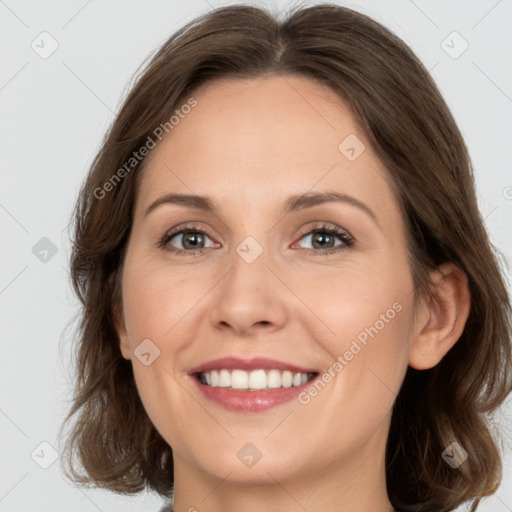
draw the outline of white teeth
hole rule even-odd
[[[253,370],[249,375],[249,385],[246,387],[253,389],[265,389],[267,386],[267,378],[265,370]],[[242,372],[246,374],[248,372]]]
[[[267,384],[268,388],[277,388],[281,387],[281,372],[278,370],[272,369],[274,370],[270,370],[267,376]]]
[[[221,387],[230,387],[231,385],[231,374],[228,370],[222,369],[224,370],[220,370],[219,377],[218,386]]]
[[[266,370],[260,369],[249,372],[238,369],[233,370],[222,369],[209,372],[204,372],[200,374],[200,381],[204,384],[213,387],[224,387],[239,390],[254,390],[273,389],[282,387],[287,388],[299,386],[304,384],[314,376],[314,374],[300,373],[294,373],[290,371],[281,371],[276,369]]]
[[[248,385],[248,377],[247,372],[240,370],[233,370],[231,374],[231,387],[234,389],[247,389]],[[228,370],[223,370],[226,371]]]
[[[287,388],[291,387],[292,385],[293,380],[293,376],[292,372],[288,371],[284,371],[282,375],[282,387]]]

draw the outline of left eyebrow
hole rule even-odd
[[[317,205],[329,202],[343,202],[349,204],[358,208],[364,212],[380,227],[378,221],[376,214],[364,203],[352,196],[334,191],[327,191],[319,193],[309,193],[290,196],[286,201],[283,208],[283,213],[287,213],[313,207]]]
[[[332,202],[342,202],[358,208],[367,214],[376,224],[380,228],[376,214],[364,203],[352,196],[334,191],[326,191],[318,193],[308,193],[295,195],[288,197],[283,206],[282,213],[284,214],[309,208],[325,203]],[[218,211],[218,208],[210,197],[188,194],[170,193],[164,195],[157,199],[145,210],[143,215],[146,216],[157,207],[163,204],[170,203],[214,213]]]

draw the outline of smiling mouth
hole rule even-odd
[[[213,388],[226,388],[231,390],[248,391],[261,391],[282,388],[288,388],[302,386],[319,375],[318,372],[293,372],[288,370],[268,369],[256,369],[251,371],[247,371],[240,369],[219,369],[205,372],[199,372],[195,374],[196,377],[202,385]]]

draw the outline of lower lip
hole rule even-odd
[[[314,378],[302,385],[288,388],[279,388],[255,391],[237,390],[233,390],[228,388],[207,386],[201,383],[195,376],[191,376],[200,390],[206,398],[217,403],[228,410],[240,412],[262,412],[290,401],[294,399],[314,381],[317,377]]]

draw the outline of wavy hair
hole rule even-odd
[[[475,511],[482,497],[495,493],[502,479],[502,469],[498,432],[493,432],[490,416],[512,391],[511,305],[496,249],[491,245],[477,205],[472,166],[468,150],[453,117],[428,71],[405,43],[381,24],[351,9],[328,3],[291,10],[283,20],[264,9],[243,4],[218,8],[196,18],[174,33],[140,69],[84,180],[73,213],[71,276],[73,288],[81,302],[81,319],[77,328],[75,360],[77,374],[72,405],[60,431],[74,418],[62,455],[64,474],[78,484],[91,484],[125,494],[137,493],[147,488],[169,497],[173,490],[173,451],[152,424],[139,397],[130,362],[122,357],[113,317],[121,301],[120,273],[133,219],[134,203],[145,160],[130,161],[159,125],[166,122],[200,86],[219,79],[237,79],[269,75],[306,77],[330,88],[352,110],[370,144],[388,170],[406,224],[408,249],[417,297],[430,293],[429,271],[450,260],[467,274],[472,301],[470,313],[460,339],[434,368],[419,371],[409,367],[395,403],[386,450],[386,480],[390,501],[399,512],[448,511],[471,499]],[[440,455],[455,440],[468,452],[468,459],[454,471]],[[123,178],[113,182],[113,173],[124,168]]]

